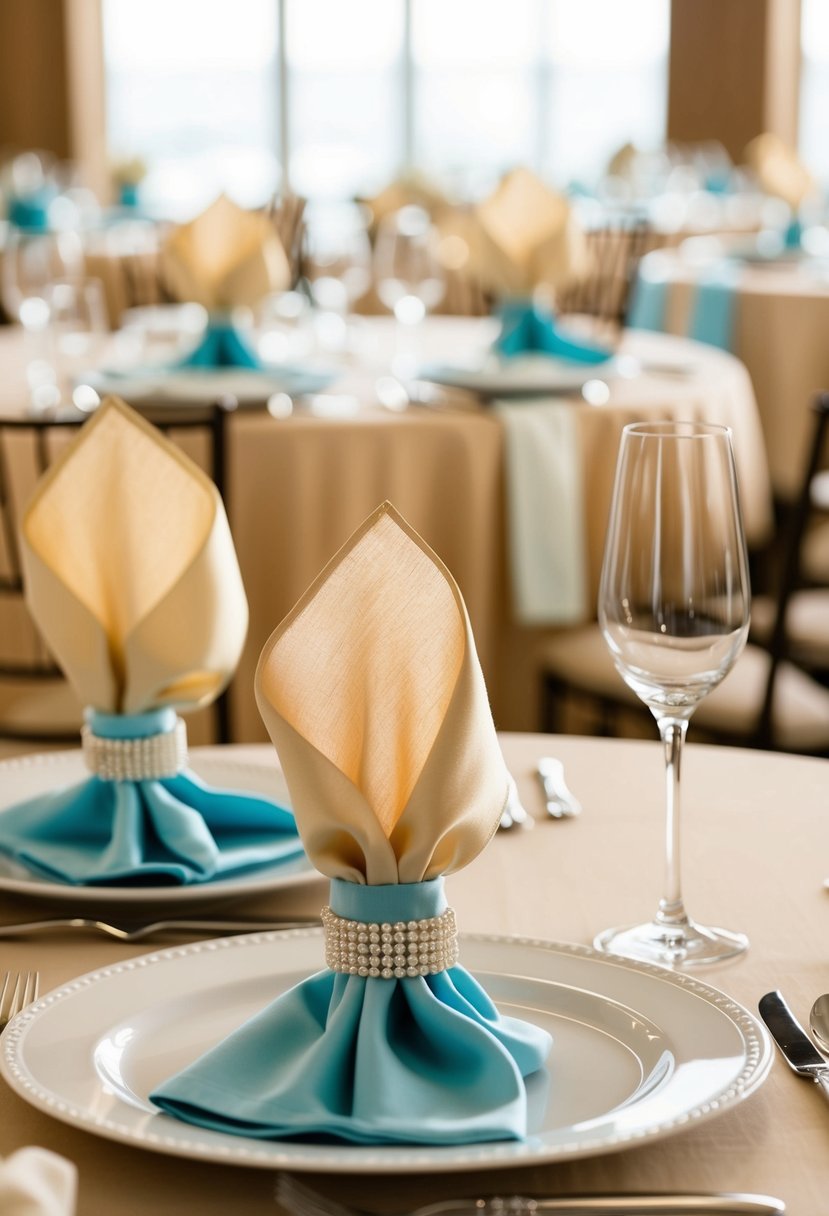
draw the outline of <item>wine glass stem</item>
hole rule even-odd
[[[666,864],[664,894],[660,901],[656,919],[659,924],[680,928],[689,925],[681,894],[680,787],[680,773],[682,749],[688,726],[688,720],[662,716],[657,722],[664,749],[666,770]]]

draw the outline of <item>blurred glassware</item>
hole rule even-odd
[[[373,265],[376,288],[379,298],[394,314],[397,320],[405,325],[417,324],[442,301],[446,288],[444,271],[437,254],[437,234],[426,211],[416,206],[407,206],[385,218],[378,226]]]
[[[371,252],[366,217],[361,207],[345,205],[318,205],[308,207],[305,214],[302,267],[313,301],[322,314],[318,320],[322,346],[342,347],[347,345],[348,332],[346,318],[358,300],[365,295],[371,284]]]
[[[267,363],[276,364],[304,357],[314,353],[315,339],[311,306],[308,296],[294,290],[269,294],[260,303],[254,312],[254,329],[256,350],[260,358]]]
[[[94,278],[81,281],[57,281],[49,285],[46,292],[46,302],[48,310],[48,359],[52,373],[51,378],[44,376],[32,389],[32,403],[40,408],[76,405],[75,392],[78,380],[99,362],[107,329],[104,293],[102,283]]]
[[[208,311],[197,303],[181,304],[165,304],[137,307],[126,310],[122,316],[115,344],[119,364],[137,366],[142,365],[155,366],[181,358],[195,348],[204,335],[208,322]]]
[[[58,280],[68,282],[80,280],[84,264],[82,242],[75,231],[28,232],[11,226],[8,231],[2,259],[2,276],[0,280],[3,306],[11,318],[19,321],[27,330],[42,331],[48,320],[47,297],[51,284]]]
[[[667,794],[665,891],[652,922],[604,931],[593,944],[609,952],[678,969],[711,964],[743,952],[749,945],[744,935],[697,924],[686,913],[681,892],[680,855],[680,760],[689,720],[698,703],[726,677],[743,649],[748,632],[750,595],[747,558],[729,428],[687,421],[628,424],[622,434],[599,593],[599,623],[618,672],[656,718],[665,755]]]

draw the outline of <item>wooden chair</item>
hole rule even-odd
[[[36,482],[87,419],[81,416],[69,419],[41,417],[0,419],[0,738],[22,742],[52,745],[78,742],[83,709],[48,650],[26,608],[18,536],[20,514]],[[143,413],[170,438],[188,448],[214,481],[221,495],[225,490],[225,420],[227,403],[221,402],[204,409],[158,408]],[[228,697],[225,691],[212,706],[214,738],[221,743],[231,742],[231,728]]]
[[[811,489],[822,452],[829,418],[829,394],[821,394],[815,402],[816,425],[799,495],[784,538],[785,561],[773,602],[758,600],[759,614],[766,621],[764,645],[749,643],[725,681],[699,704],[692,718],[694,738],[776,750],[829,755],[829,688],[812,677],[799,660],[819,643],[798,634],[797,621],[805,616],[796,606],[810,601],[797,598],[813,594],[797,590],[803,542],[811,512]],[[592,713],[599,734],[617,734],[626,715],[633,714],[637,732],[651,715],[617,673],[597,624],[560,631],[541,647],[541,730],[554,732],[566,729],[563,713],[572,699]],[[829,657],[829,590],[821,590],[823,610],[821,635],[824,655]],[[821,620],[819,607],[810,617]]]
[[[759,596],[752,601],[751,637],[767,647],[774,656],[786,656],[819,677],[823,683],[829,683],[829,563],[820,555],[829,527],[829,473],[818,471],[824,454],[829,423],[829,393],[820,393],[813,402],[814,422],[813,437],[799,494],[793,506],[783,538],[784,543],[778,577],[779,589],[777,597]]]
[[[640,260],[654,245],[654,236],[649,221],[636,215],[622,215],[588,231],[587,240],[591,261],[591,268],[588,274],[562,291],[557,298],[557,310],[561,315],[574,314],[586,316],[619,328],[624,324]]]

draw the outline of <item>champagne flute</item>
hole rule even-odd
[[[744,648],[749,624],[750,599],[747,558],[729,428],[693,422],[639,423],[623,428],[599,594],[599,623],[617,668],[626,683],[650,709],[657,722],[666,760],[667,810],[665,891],[652,922],[604,931],[594,940],[598,949],[679,969],[710,964],[743,952],[749,943],[744,935],[695,923],[687,914],[682,899],[680,873],[680,760],[689,720],[697,704],[723,680]]]
[[[446,291],[445,273],[437,252],[437,235],[427,212],[420,207],[409,205],[386,217],[379,224],[375,242],[373,264],[377,296],[393,313],[397,322],[397,351],[392,364],[403,379],[414,373],[417,366],[416,329],[428,313],[440,303]]]

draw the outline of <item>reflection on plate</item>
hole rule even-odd
[[[280,864],[258,868],[208,883],[183,886],[160,885],[152,887],[78,886],[52,881],[34,873],[0,853],[0,890],[58,903],[71,903],[73,908],[118,905],[158,909],[162,907],[179,908],[183,905],[215,903],[313,882],[321,877],[304,854]],[[80,750],[19,757],[0,764],[0,810],[53,789],[78,782],[89,776]],[[287,788],[281,772],[273,759],[241,760],[197,749],[190,753],[189,767],[211,785],[264,794],[285,805],[290,805]]]
[[[577,393],[587,381],[614,374],[614,358],[592,365],[578,364],[544,355],[530,354],[504,360],[493,356],[469,366],[450,364],[429,364],[418,369],[418,378],[451,387],[467,389],[486,397]]]
[[[190,1126],[155,1110],[147,1096],[163,1079],[188,1064],[293,983],[323,966],[320,930],[299,930],[229,938],[166,950],[106,968],[69,983],[34,1004],[14,1021],[3,1037],[2,1071],[23,1098],[52,1116],[103,1137],[173,1155],[263,1168],[361,1173],[439,1171],[512,1167],[599,1154],[654,1141],[729,1109],[759,1087],[769,1070],[773,1052],[767,1033],[747,1011],[726,996],[684,975],[603,955],[585,947],[497,937],[462,937],[462,962],[479,977],[503,1012],[534,1021],[554,1035],[548,1070],[529,1078],[530,1133],[526,1141],[450,1146],[369,1146],[261,1141]],[[54,1047],[71,1041],[71,1053]]]
[[[157,370],[138,372],[104,370],[85,373],[80,380],[94,389],[102,397],[114,393],[135,404],[194,404],[201,405],[224,396],[234,396],[241,406],[262,406],[277,392],[297,396],[320,392],[332,382],[334,375],[330,370],[285,367],[262,370],[237,368]]]

